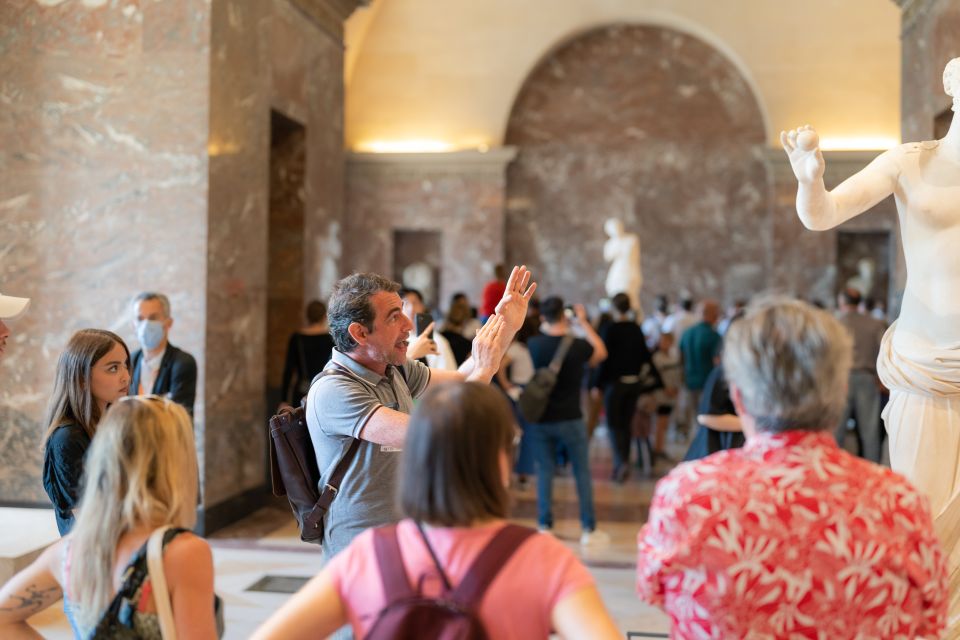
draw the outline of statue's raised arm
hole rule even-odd
[[[897,155],[901,152],[899,148],[884,152],[861,171],[847,179],[831,192],[827,191],[824,182],[825,162],[819,146],[819,136],[809,124],[787,132],[782,131],[780,138],[798,182],[797,210],[803,225],[812,230],[824,230],[833,228],[873,207],[895,190],[898,173]]]

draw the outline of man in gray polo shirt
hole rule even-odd
[[[356,437],[361,443],[325,520],[323,552],[328,559],[346,547],[356,535],[369,528],[395,522],[398,518],[394,505],[396,471],[414,401],[432,385],[449,381],[475,380],[489,383],[526,315],[528,302],[536,287],[525,267],[515,267],[495,315],[478,333],[473,342],[472,356],[455,372],[432,369],[405,356],[413,324],[403,313],[398,284],[375,274],[354,274],[338,282],[329,301],[329,325],[336,346],[325,370],[331,372],[312,385],[307,398],[307,422],[316,453],[323,486]]]

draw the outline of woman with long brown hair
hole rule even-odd
[[[45,422],[43,477],[43,485],[53,504],[60,535],[66,535],[73,526],[75,509],[80,495],[80,483],[83,473],[84,457],[106,409],[128,393],[130,380],[129,369],[130,358],[128,349],[120,337],[109,331],[97,329],[86,329],[75,332],[58,360],[54,386]]]

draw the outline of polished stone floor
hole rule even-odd
[[[670,625],[663,613],[638,601],[634,593],[635,541],[652,496],[655,478],[640,476],[639,471],[622,486],[609,481],[610,467],[609,451],[601,428],[591,442],[591,468],[593,473],[598,527],[610,534],[612,544],[603,548],[582,549],[578,543],[580,531],[577,502],[572,478],[565,469],[556,477],[554,494],[555,534],[582,558],[597,580],[604,600],[622,630],[644,633],[648,637],[665,637]],[[248,590],[266,576],[309,577],[318,571],[321,565],[318,547],[299,542],[293,520],[283,502],[278,502],[213,535],[210,540],[214,553],[217,592],[224,598],[227,626],[226,639],[244,639],[289,596],[285,594]],[[30,620],[47,639],[71,638],[70,631],[60,607],[53,607]],[[516,521],[535,526],[535,489],[533,478],[525,487],[514,489]],[[657,475],[662,475],[668,468],[657,467]]]

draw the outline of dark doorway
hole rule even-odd
[[[420,290],[424,297],[425,304],[432,309],[439,307],[441,287],[440,278],[440,269],[442,262],[441,231],[394,230],[394,260],[393,271],[395,280],[406,286]]]
[[[304,257],[304,191],[306,130],[303,126],[275,111],[271,111],[271,135],[269,196],[267,308],[266,375],[265,389],[268,410],[272,415],[281,399],[281,384],[287,345],[290,335],[303,325]]]
[[[837,290],[848,287],[857,288],[865,299],[871,298],[884,304],[885,308],[889,308],[891,265],[892,256],[890,231],[875,231],[855,232],[839,231],[838,235],[837,256]]]
[[[952,122],[953,114],[952,108],[947,108],[935,117],[934,122],[934,138],[938,140],[945,137]]]

